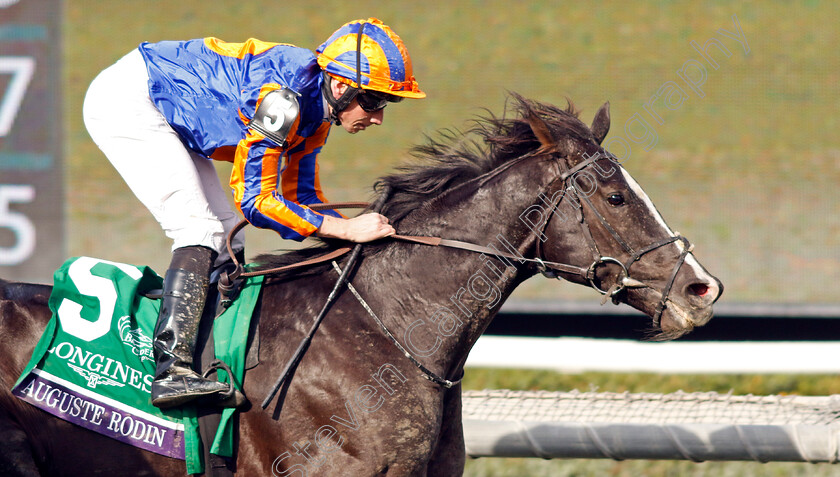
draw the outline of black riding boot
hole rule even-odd
[[[199,324],[207,294],[209,282],[209,271],[215,258],[215,252],[205,247],[194,246],[175,249],[170,267],[166,273],[159,317],[155,331],[154,352],[156,367],[155,378],[151,387],[152,404],[160,408],[168,408],[178,406],[200,397],[230,391],[230,384],[207,379],[194,371],[192,366]]]

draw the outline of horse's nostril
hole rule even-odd
[[[701,297],[705,296],[709,291],[709,286],[701,283],[696,283],[698,284],[693,284],[689,286],[689,290],[695,295]]]

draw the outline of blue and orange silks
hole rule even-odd
[[[247,220],[255,226],[275,230],[285,239],[301,240],[315,232],[321,225],[324,214],[340,217],[335,211],[314,212],[305,205],[327,202],[321,191],[318,175],[317,157],[327,139],[330,127],[321,91],[322,74],[312,51],[286,44],[269,43],[251,39],[243,43],[227,43],[214,38],[184,41],[169,41],[141,44],[139,48],[147,64],[150,97],[188,148],[209,158],[234,163],[230,183],[236,203]],[[299,94],[300,113],[289,134],[285,149],[247,126],[266,93],[286,86]]]

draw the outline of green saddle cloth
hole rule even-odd
[[[77,257],[67,261],[55,272],[53,291],[48,302],[53,315],[28,364],[12,391],[17,397],[57,417],[118,440],[159,454],[186,460],[187,473],[203,473],[203,454],[195,408],[187,406],[175,409],[161,410],[150,404],[150,389],[155,369],[151,342],[161,301],[144,297],[144,292],[161,288],[163,279],[149,268],[117,263],[86,257]],[[262,277],[252,277],[245,282],[236,300],[214,323],[215,356],[230,366],[234,385],[240,390],[244,371],[250,321],[262,284]],[[211,450],[214,454],[231,457],[234,450],[233,409],[225,409]],[[219,370],[219,381],[228,382],[232,378],[223,370]]]

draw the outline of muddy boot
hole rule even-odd
[[[152,404],[160,408],[169,408],[181,405],[197,398],[230,391],[230,384],[207,379],[194,371],[192,366],[199,324],[207,294],[209,282],[209,271],[216,253],[207,248],[195,246],[179,248],[173,254],[172,264],[166,273],[160,311],[154,338],[154,354],[156,366],[155,378],[151,387]]]

